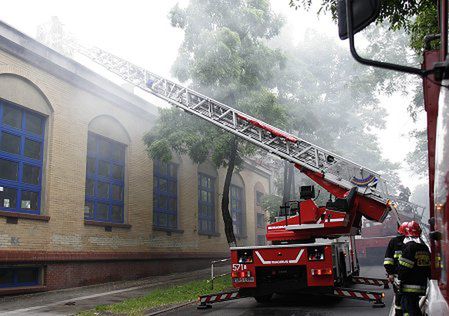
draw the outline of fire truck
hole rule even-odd
[[[394,213],[387,216],[387,218],[381,223],[374,222],[363,219],[362,221],[361,234],[356,236],[356,247],[358,254],[358,258],[361,264],[371,264],[378,265],[382,261],[388,244],[391,239],[397,235],[397,222],[413,221],[420,222],[425,232],[428,232],[428,224],[423,221],[423,214],[425,210],[425,207],[411,202],[402,200],[398,197],[390,197],[392,201],[396,201],[397,214]],[[398,215],[397,219],[394,215]]]
[[[349,39],[350,50],[353,57],[362,64],[416,75],[420,76],[423,80],[424,106],[427,116],[428,163],[429,185],[429,216],[431,256],[431,266],[432,274],[424,305],[426,313],[430,315],[449,315],[449,275],[448,271],[449,261],[449,228],[449,136],[448,132],[449,120],[449,72],[448,45],[448,16],[449,4],[447,0],[440,0],[435,2],[437,14],[434,18],[438,23],[440,30],[439,34],[429,34],[423,38],[425,45],[423,56],[423,62],[420,68],[395,64],[367,59],[362,57],[356,52],[354,35],[376,20],[382,7],[381,0],[362,1],[358,0],[338,0],[339,35],[341,39]],[[438,43],[439,49],[432,50],[430,44],[433,40]]]
[[[325,205],[317,205],[314,186],[301,186],[299,201],[290,201],[282,206],[277,221],[268,225],[266,236],[271,245],[247,247],[231,247],[231,277],[235,291],[207,295],[200,297],[200,307],[206,307],[216,302],[250,296],[261,302],[269,300],[274,293],[298,292],[305,291],[311,293],[344,297],[374,302],[373,306],[384,306],[382,292],[348,288],[348,283],[355,283],[388,287],[388,280],[360,277],[354,236],[359,232],[363,218],[381,223],[388,215],[391,209],[391,202],[380,188],[385,181],[379,173],[346,159],[224,104],[177,83],[162,77],[98,48],[86,48],[78,46],[76,50],[117,75],[121,78],[192,115],[202,119],[291,163],[301,172],[330,193],[330,198]]]

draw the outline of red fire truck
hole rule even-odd
[[[266,237],[272,245],[257,247],[231,247],[232,282],[237,291],[205,295],[200,298],[200,307],[206,307],[216,302],[250,296],[254,297],[259,301],[267,301],[273,293],[303,292],[337,296],[374,302],[374,306],[383,306],[383,292],[356,289],[345,287],[349,283],[356,283],[388,287],[387,280],[359,277],[359,268],[355,246],[354,236],[359,233],[363,217],[371,221],[382,222],[388,215],[391,209],[391,203],[387,194],[380,189],[383,180],[380,174],[261,121],[170,80],[159,76],[116,56],[97,48],[86,49],[79,46],[78,51],[118,75],[123,79],[173,105],[267,151],[272,154],[290,162],[305,175],[330,193],[331,199],[324,205],[316,205],[314,186],[305,186],[301,188],[300,201],[291,201],[282,206],[277,222],[268,225]]]
[[[361,234],[356,236],[356,247],[358,254],[358,258],[361,264],[371,264],[378,265],[382,263],[385,251],[390,240],[397,235],[397,230],[398,218],[396,218],[395,214],[391,214],[381,223],[379,223],[366,220],[362,220]],[[399,218],[399,222],[409,221],[413,220],[421,223],[421,226],[427,231],[428,225],[423,222],[423,214],[425,210],[425,207],[406,201],[401,200],[396,197],[392,197],[397,206],[397,215]]]
[[[429,34],[423,39],[426,48],[423,55],[423,63],[420,68],[393,64],[366,59],[358,55],[354,43],[354,34],[363,29],[377,18],[381,9],[381,0],[364,1],[356,0],[339,0],[338,4],[339,26],[339,34],[342,39],[349,38],[350,50],[353,57],[362,64],[418,75],[423,79],[424,104],[427,115],[427,127],[429,178],[429,217],[430,231],[429,235],[432,255],[432,277],[426,299],[426,312],[430,315],[449,315],[449,287],[449,275],[447,271],[449,264],[449,166],[449,136],[448,132],[449,122],[449,72],[448,45],[448,13],[449,5],[447,0],[440,0],[435,2],[437,14],[435,18],[440,28],[440,34]],[[438,41],[439,50],[430,50],[430,41]]]

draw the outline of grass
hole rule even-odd
[[[232,287],[230,276],[224,276],[214,280],[214,289],[211,291],[211,285],[205,280],[192,281],[184,284],[170,286],[165,288],[155,289],[145,296],[128,299],[122,302],[110,305],[98,305],[95,309],[82,312],[77,315],[82,316],[107,315],[142,315],[146,310],[158,308],[165,306],[183,303],[185,302],[196,301],[199,295],[227,290]]]

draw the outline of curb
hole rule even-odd
[[[157,315],[171,311],[184,307],[190,305],[192,305],[197,302],[195,301],[188,301],[190,302],[181,303],[177,305],[172,306],[164,309],[153,312],[147,313],[143,315],[145,316],[153,316]]]

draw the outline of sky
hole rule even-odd
[[[126,1],[106,0],[88,1],[84,0],[72,1],[48,0],[31,1],[21,0],[2,1],[2,8],[0,12],[0,20],[16,28],[31,37],[35,37],[37,26],[50,20],[51,16],[58,16],[68,30],[85,43],[100,47],[162,76],[171,77],[170,69],[177,55],[178,49],[183,39],[183,31],[172,27],[167,17],[170,10],[177,2],[184,7],[189,0],[166,0],[162,1],[150,0],[130,0]],[[416,126],[424,126],[423,114],[421,114],[417,123],[413,122],[406,110],[410,99],[402,95],[380,96],[381,106],[384,106],[388,114],[386,128],[378,132],[379,141],[381,145],[384,157],[401,164],[400,175],[402,182],[413,190],[418,185],[423,183],[426,179],[418,179],[404,162],[407,152],[413,149],[414,143],[408,136],[409,132]],[[335,41],[344,47],[348,46],[347,41],[339,41],[337,33],[337,27],[331,20],[329,16],[317,16],[315,11],[307,12],[291,9],[288,4],[289,0],[271,0],[273,10],[282,14],[286,19],[285,31],[289,33],[291,39],[296,42],[302,41],[306,28],[313,28],[335,37]]]

